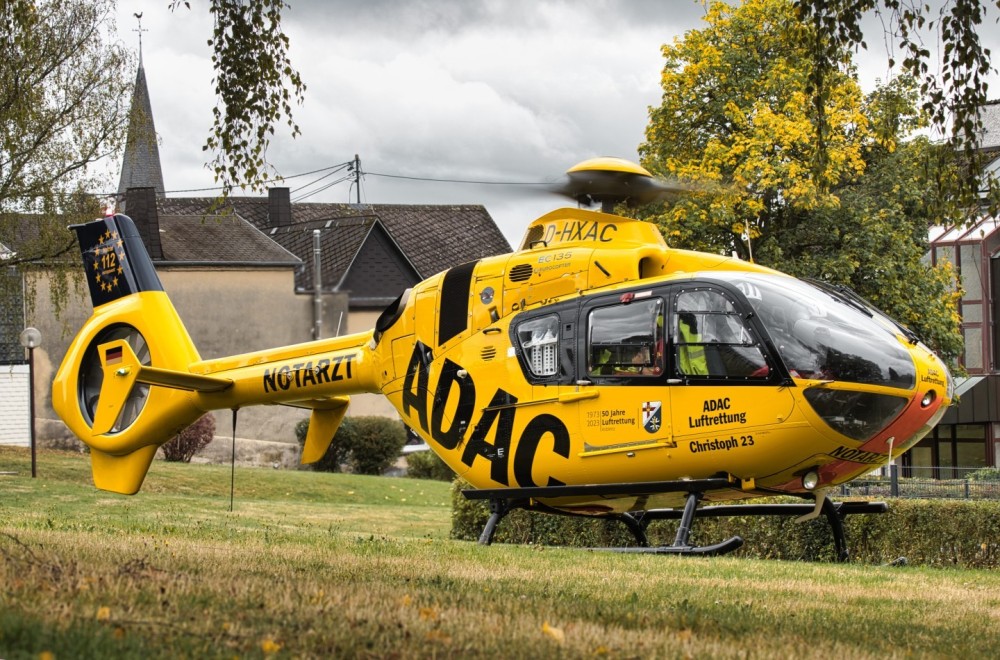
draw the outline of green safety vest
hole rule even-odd
[[[704,346],[700,344],[701,339],[699,334],[692,332],[689,326],[684,323],[678,323],[682,342],[678,349],[679,369],[684,375],[709,375]]]

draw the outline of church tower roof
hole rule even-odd
[[[154,188],[158,196],[163,196],[165,190],[151,105],[141,55],[139,63],[131,106],[129,124],[118,192],[119,199],[124,199],[126,189],[148,187]]]

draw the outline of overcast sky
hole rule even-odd
[[[290,0],[283,25],[291,41],[290,57],[307,85],[304,103],[293,111],[303,134],[293,140],[282,134],[272,144],[268,159],[287,177],[361,157],[362,170],[370,173],[361,184],[361,201],[368,203],[483,203],[514,247],[528,221],[563,204],[560,198],[519,187],[433,183],[381,177],[373,173],[445,179],[528,182],[555,180],[574,163],[596,156],[617,156],[636,160],[651,106],[660,102],[661,45],[703,25],[704,8],[693,0],[427,0],[310,1]],[[203,0],[170,13],[166,0],[119,0],[118,34],[127,45],[138,49],[135,13],[142,12],[143,55],[167,192],[209,187],[214,184],[201,149],[210,130],[214,100],[209,46],[213,22]],[[876,78],[886,78],[885,52],[876,39],[869,39],[873,51],[859,56],[862,86],[870,90]],[[356,192],[345,182],[308,197],[308,201],[354,202]],[[288,179],[293,199],[320,187],[334,178],[297,191],[317,176]]]

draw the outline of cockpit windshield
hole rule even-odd
[[[854,382],[912,389],[916,381],[915,365],[891,331],[863,308],[847,298],[792,278],[750,273],[736,273],[730,281],[745,294],[768,333],[793,378],[802,378]]]

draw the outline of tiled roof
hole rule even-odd
[[[192,215],[163,215],[159,217],[160,237],[165,261],[194,262],[209,262],[221,264],[258,265],[299,265],[300,261],[296,256],[283,248],[236,214],[214,216]]]
[[[30,214],[25,215],[15,214],[0,217],[0,254],[15,253],[30,259],[40,259],[45,262],[58,261],[67,261],[74,262],[79,259],[79,254],[75,234],[67,229],[69,222],[65,217],[52,215]]]
[[[338,229],[323,232],[324,286],[331,286],[340,280],[377,219],[405,257],[417,271],[422,279],[459,264],[511,251],[511,247],[484,207],[480,205],[429,205],[298,203],[292,204],[292,227],[268,228],[268,198],[247,198],[231,197],[228,202],[238,215],[251,223],[305,261],[310,261],[312,229]],[[160,200],[161,213],[195,215],[203,213],[213,200],[202,198],[168,198]]]
[[[311,271],[306,274],[305,270],[312,269],[313,229],[321,229],[320,238],[323,289],[333,289],[338,285],[351,264],[376,221],[373,217],[352,218],[297,224],[266,231],[267,235],[292,253],[298,255],[307,265],[296,279],[296,286],[305,289],[311,288]]]

